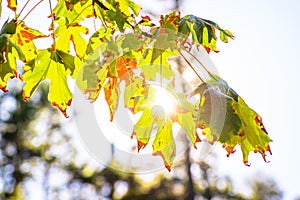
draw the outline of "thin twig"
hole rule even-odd
[[[56,49],[55,44],[55,34],[54,25],[55,15],[52,15],[52,10],[53,12],[52,7],[51,0],[47,1],[49,2],[50,14],[52,21],[50,27],[51,25],[52,33],[53,42],[52,49],[55,50]]]
[[[21,21],[24,21],[27,17],[39,4],[45,0],[40,0],[29,12],[25,15]]]
[[[180,54],[183,58],[185,61],[191,68],[195,73],[197,76],[201,81],[202,82],[204,83],[205,82],[198,73],[192,64],[188,61],[184,55],[180,52]]]
[[[184,49],[182,49],[186,52],[196,60],[202,67],[210,76],[211,77],[215,79],[215,77],[207,68],[198,58],[188,51]]]
[[[30,0],[27,0],[27,1],[21,10],[17,17],[17,20],[18,18],[22,13],[28,4]]]

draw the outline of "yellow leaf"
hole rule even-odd
[[[45,35],[37,30],[31,28],[25,25],[23,21],[18,21],[17,24],[16,29],[16,33],[9,36],[13,43],[17,44],[20,48],[25,56],[26,61],[29,61],[36,57],[36,48],[33,42],[33,40],[39,38],[47,37],[49,36]]]
[[[70,44],[72,43],[74,47],[77,56],[81,58],[83,58],[86,50],[87,44],[86,40],[82,37],[82,34],[87,35],[89,31],[88,28],[78,24],[71,24],[67,26],[66,24],[66,20],[64,18],[60,18],[60,19],[56,21],[58,23],[58,27],[55,31],[55,47],[60,50],[70,53]]]
[[[66,112],[67,106],[71,105],[72,95],[67,84],[67,76],[72,73],[72,69],[75,71],[76,66],[70,68],[70,65],[75,65],[75,60],[74,62],[64,63],[66,55],[62,56],[61,52],[54,51],[51,49],[46,49],[38,51],[37,56],[34,60],[30,61],[24,68],[25,72],[23,76],[23,80],[25,84],[23,88],[23,96],[24,100],[28,100],[32,95],[39,84],[45,80],[49,80],[50,84],[48,98],[51,103],[55,106],[60,109],[63,114],[68,117]],[[77,59],[74,56],[73,59]]]

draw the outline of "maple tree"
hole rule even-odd
[[[217,23],[191,15],[181,16],[179,12],[173,12],[166,15],[162,15],[158,24],[153,23],[149,16],[143,16],[139,14],[141,7],[131,0],[60,0],[54,5],[49,1],[51,23],[49,25],[49,33],[45,34],[26,25],[19,17],[29,1],[20,9],[16,0],[7,0],[7,7],[15,13],[15,17],[5,22],[0,32],[0,89],[4,92],[8,92],[7,85],[9,79],[19,78],[24,82],[23,97],[25,101],[29,100],[39,84],[45,80],[49,80],[49,88],[48,99],[55,106],[67,117],[67,108],[71,105],[72,95],[67,82],[68,77],[76,80],[77,85],[90,101],[95,101],[103,89],[112,121],[119,102],[124,100],[124,106],[134,114],[142,112],[141,116],[133,128],[132,137],[136,137],[138,150],[142,150],[149,143],[151,132],[156,132],[152,146],[154,155],[162,155],[166,168],[170,171],[175,155],[175,145],[172,128],[175,123],[181,126],[194,146],[201,141],[197,130],[202,129],[202,133],[210,143],[221,142],[229,155],[235,151],[236,145],[240,145],[242,150],[244,163],[248,165],[248,156],[251,151],[260,153],[265,161],[266,151],[271,152],[269,145],[270,139],[259,115],[247,105],[244,101],[223,79],[209,71],[192,53],[192,47],[203,48],[208,52],[212,51],[217,52],[217,40],[227,43],[229,39],[235,38],[231,32],[220,27]],[[181,56],[190,68],[195,71],[201,83],[189,95],[176,90],[175,78],[177,72],[171,68],[168,59],[175,56]],[[162,88],[163,83],[177,98],[171,112],[161,112],[153,102],[159,89],[153,86],[152,82],[159,82]],[[53,44],[46,49],[37,49],[33,41],[39,38],[52,38]],[[186,55],[193,57],[203,68],[208,75],[209,79],[196,72],[195,68]],[[94,31],[83,23],[88,19],[94,19]],[[23,61],[23,71],[17,67],[17,61]],[[199,95],[196,102],[191,101],[190,97]],[[121,95],[121,86],[125,82],[124,95]],[[34,9],[38,7],[40,0],[25,17]],[[216,110],[221,115],[215,115]]]

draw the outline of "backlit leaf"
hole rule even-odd
[[[16,12],[17,6],[17,0],[7,0],[8,5],[6,6],[9,8],[13,11]]]
[[[82,34],[88,34],[89,30],[85,27],[81,25],[77,24],[72,24],[68,25],[65,23],[67,23],[66,19],[62,18],[61,18],[55,22],[59,23],[58,24],[58,26],[55,32],[55,38],[56,36],[55,46],[56,48],[65,52],[70,52],[70,44],[72,43],[74,47],[77,56],[81,58],[84,57],[86,49],[87,44],[86,40],[82,37]]]
[[[156,80],[158,76],[162,75],[162,77],[166,78],[170,78],[175,76],[175,74],[171,69],[170,63],[166,60],[170,57],[179,55],[177,53],[177,52],[168,51],[164,51],[161,55],[154,60],[153,59],[153,54],[157,52],[151,49],[147,49],[144,53],[143,57],[141,57],[138,63],[138,67],[142,70],[142,76],[147,80]]]
[[[109,107],[110,113],[110,121],[113,121],[114,117],[114,114],[117,108],[120,92],[119,85],[118,87],[118,82],[117,78],[111,78],[104,86],[105,99]]]
[[[125,14],[126,16],[130,16],[133,11],[134,16],[135,15],[138,16],[139,12],[139,11],[141,8],[139,5],[134,2],[130,0],[117,0],[116,3],[119,4],[119,8],[121,12]]]
[[[137,142],[138,152],[148,144],[153,127],[154,123],[154,121],[152,118],[152,117],[151,113],[149,109],[145,109],[147,110],[144,110],[142,115],[139,120],[135,125],[133,131],[132,136],[136,136]]]
[[[91,102],[95,101],[98,97],[100,93],[100,91],[103,86],[108,74],[108,67],[104,65],[100,65],[99,61],[99,56],[97,52],[94,52],[93,54],[88,57],[80,68],[76,80],[77,85],[82,92],[87,95],[87,97]]]
[[[74,61],[70,62],[69,58],[65,58],[65,56],[62,52],[58,51],[54,51],[51,49],[46,49],[37,51],[37,57],[33,60],[27,63],[24,67],[25,72],[22,78],[25,83],[23,90],[23,96],[24,100],[28,100],[32,95],[40,83],[45,80],[49,80],[50,84],[49,89],[48,98],[51,103],[61,110],[62,113],[67,117],[66,109],[71,103],[72,95],[67,84],[67,76],[72,74],[75,70],[76,66],[69,66],[77,64],[76,57],[73,57]]]
[[[191,34],[193,40],[196,44],[200,44],[209,52],[210,50],[215,51],[217,52],[216,43],[217,37],[215,31],[215,29],[219,30],[220,34],[220,38],[223,42],[227,43],[229,38],[233,39],[234,37],[230,31],[222,29],[219,25],[212,21],[204,19],[192,15],[188,15],[180,19],[180,22],[178,32],[184,35],[188,35]]]
[[[172,133],[172,123],[170,119],[167,119],[165,124],[164,125],[157,133],[154,141],[152,145],[153,147],[153,154],[155,155],[159,155],[163,158],[165,166],[168,170],[169,171],[170,171],[175,157],[175,144],[174,139]]]
[[[55,16],[55,19],[58,20],[61,18],[67,19],[66,20],[66,26],[70,25],[71,24],[77,24],[79,23],[87,17],[91,16],[93,12],[92,5],[91,7],[91,2],[87,0],[81,1],[83,0],[78,0],[80,1],[58,1],[57,5],[55,7],[52,12]]]
[[[255,111],[248,107],[242,98],[231,88],[228,85],[225,81],[215,75],[212,75],[212,79],[205,83],[204,83],[197,87],[194,93],[199,93],[201,96],[198,109],[198,115],[197,119],[198,127],[201,128],[203,133],[211,143],[218,141],[223,144],[228,153],[228,156],[235,151],[235,146],[240,145],[242,150],[244,163],[248,165],[248,156],[251,151],[258,152],[262,155],[264,160],[266,161],[265,156],[265,151],[270,151],[269,143],[271,141],[264,127],[260,116]]]
[[[37,30],[31,28],[25,25],[23,21],[17,21],[16,24],[16,29],[15,34],[10,35],[10,39],[16,44],[18,45],[24,54],[27,62],[28,61],[29,61],[36,57],[36,48],[33,42],[34,39],[40,38],[47,37],[47,36]]]
[[[101,52],[105,52],[104,51],[109,48],[108,47],[110,43],[108,41],[112,40],[111,35],[113,34],[113,30],[110,28],[101,28],[93,34],[90,38],[87,46],[86,53],[86,54],[90,54],[94,51],[96,50],[100,50]]]
[[[6,89],[8,80],[11,78],[17,77],[18,76],[16,59],[18,59],[25,60],[24,55],[19,47],[12,42],[7,35],[8,34],[1,34],[0,37],[0,51],[1,49],[0,58],[0,89],[5,92],[9,91]]]

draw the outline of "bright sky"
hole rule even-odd
[[[217,22],[220,26],[231,31],[236,37],[234,41],[230,41],[229,44],[219,44],[220,53],[216,54],[212,53],[211,57],[217,67],[221,76],[244,98],[248,105],[257,111],[263,118],[264,123],[273,141],[270,146],[274,155],[266,157],[271,163],[264,163],[258,153],[250,156],[251,167],[246,167],[242,162],[242,155],[237,153],[228,158],[220,153],[218,159],[220,172],[230,175],[237,183],[246,184],[246,178],[258,176],[258,171],[274,178],[279,185],[284,191],[284,199],[292,199],[300,196],[299,184],[300,172],[300,159],[297,155],[300,151],[300,132],[297,126],[300,120],[300,77],[300,63],[299,59],[300,45],[300,27],[298,26],[300,17],[300,2],[295,0],[253,0],[249,1],[233,0],[188,0],[183,3],[181,11],[182,15],[191,14]],[[140,0],[138,2],[150,8],[157,4],[150,3]],[[164,7],[157,6],[155,12],[160,12]]]
[[[216,65],[221,76],[243,97],[250,107],[254,108],[263,118],[266,127],[273,142],[271,146],[273,155],[266,158],[271,161],[265,165],[259,155],[250,156],[251,167],[245,167],[241,162],[241,155],[233,155],[228,159],[220,155],[224,159],[220,160],[220,170],[225,173],[230,173],[234,180],[241,181],[244,176],[249,177],[257,175],[257,171],[261,171],[275,179],[284,191],[286,200],[300,196],[299,184],[300,172],[300,159],[297,155],[300,151],[300,132],[297,126],[300,119],[300,81],[299,76],[300,28],[297,24],[300,17],[300,2],[295,0],[253,0],[249,1],[233,0],[215,0],[211,1],[197,0],[190,0],[184,2],[182,14],[192,14],[215,21],[222,27],[229,29],[237,38],[225,45],[219,45],[221,52],[217,54],[212,54],[212,58]]]

